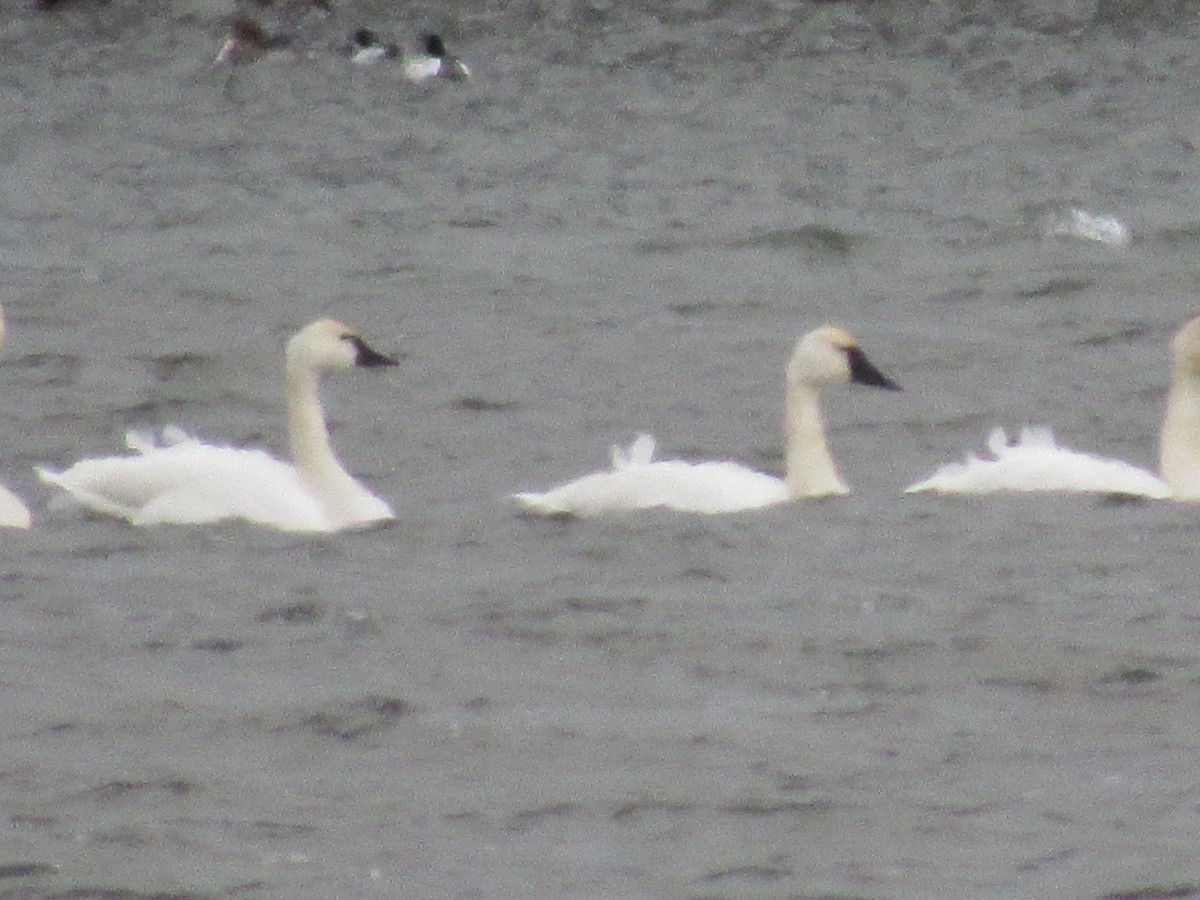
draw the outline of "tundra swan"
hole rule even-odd
[[[166,429],[161,445],[148,436],[130,432],[125,439],[134,455],[84,459],[61,473],[38,468],[39,477],[95,511],[125,518],[136,525],[209,523],[235,517],[290,531],[333,531],[394,518],[392,509],[346,472],[332,450],[318,391],[320,374],[326,370],[396,365],[396,361],[373,350],[351,328],[332,320],[320,320],[303,327],[287,343],[285,369],[288,430],[292,463],[283,462],[262,450],[217,446],[188,437],[177,429]]]
[[[29,528],[32,520],[30,512],[21,499],[4,486],[0,484],[0,527]],[[0,347],[2,347],[5,335],[5,326],[2,308],[0,308]]]
[[[1049,430],[1025,429],[1016,445],[1009,445],[1003,431],[994,431],[988,440],[993,459],[984,459],[971,455],[964,461],[944,465],[929,477],[906,488],[906,493],[928,492],[967,493],[1062,491],[1109,493],[1142,496],[1155,499],[1200,500],[1200,316],[1189,320],[1176,334],[1172,343],[1172,367],[1160,437],[1160,476],[1123,462],[1073,451],[1056,444]]]
[[[782,479],[753,470],[733,461],[690,462],[675,460],[653,461],[654,438],[641,434],[628,449],[612,448],[613,469],[590,474],[542,493],[517,493],[511,497],[526,510],[544,515],[585,515],[657,507],[709,514],[762,508],[789,500],[849,493],[830,456],[819,404],[819,390],[826,384],[849,382],[900,390],[870,362],[851,335],[840,328],[822,327],[808,333],[798,341],[785,371],[786,476]]]
[[[20,498],[5,486],[0,485],[0,527],[6,527],[27,529],[31,526],[32,518],[29,510]]]

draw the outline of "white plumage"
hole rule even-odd
[[[161,443],[152,436],[130,431],[125,442],[134,455],[81,460],[62,473],[38,468],[39,477],[95,511],[124,518],[137,525],[209,523],[234,517],[290,531],[333,531],[393,518],[392,508],[346,472],[332,451],[318,394],[319,376],[324,370],[392,365],[396,362],[369,348],[355,332],[333,320],[322,320],[306,326],[289,341],[286,357],[288,427],[293,463],[285,463],[263,450],[214,445],[194,439],[175,427],[164,430]]]
[[[29,510],[22,500],[7,487],[0,485],[0,527],[7,527],[27,529],[31,526],[32,518]]]
[[[551,515],[573,514],[582,516],[659,507],[689,512],[712,514],[758,509],[798,498],[843,494],[849,490],[838,474],[828,449],[818,398],[820,388],[826,384],[852,382],[893,389],[899,389],[869,362],[851,335],[839,328],[821,327],[799,339],[786,370],[787,472],[785,479],[765,474],[733,461],[707,461],[653,460],[655,441],[650,435],[640,435],[628,449],[612,448],[612,469],[596,472],[544,492],[527,492],[511,495],[518,504],[530,512]]]
[[[782,479],[755,471],[733,461],[714,461],[695,463],[676,460],[652,461],[656,441],[649,434],[641,434],[626,452],[617,446],[612,447],[613,469],[587,475],[544,493],[520,493],[512,496],[524,509],[541,514],[572,514],[586,516],[625,510],[661,507],[711,514],[761,508],[789,500],[787,485]]]
[[[32,518],[29,510],[20,498],[5,486],[0,485],[0,527],[9,527],[27,529],[31,526]],[[0,308],[0,347],[2,347],[5,336],[5,325],[2,308]]]
[[[1071,450],[1056,443],[1049,429],[1023,428],[1015,444],[1010,444],[1004,430],[997,428],[987,438],[991,459],[971,454],[963,461],[944,465],[926,479],[907,487],[906,493],[934,492],[951,493],[1038,492],[1086,492],[1120,494],[1160,499],[1171,497],[1171,488],[1154,474],[1127,463]]]
[[[1131,495],[1157,499],[1200,500],[1200,316],[1183,325],[1172,341],[1172,371],[1160,437],[1160,476],[1127,463],[1076,451],[1057,445],[1048,429],[1024,429],[1015,445],[1009,445],[1003,430],[993,431],[988,441],[992,459],[971,455],[965,461],[944,465],[928,477],[908,487],[905,492],[986,493],[1002,492],[1092,492]]]

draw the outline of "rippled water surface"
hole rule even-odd
[[[1200,307],[1197,18],[1189,3],[691,3],[340,3],[334,16],[294,22],[311,54],[228,71],[211,66],[231,8],[215,0],[74,2],[48,13],[17,2],[0,28],[0,282],[10,332],[0,372],[0,474],[34,508],[35,528],[2,536],[0,898],[328,898],[1183,897],[1200,895],[1200,607],[1196,587],[1200,511],[1188,505],[1045,496],[959,499],[902,496],[902,487],[983,443],[992,425],[1052,424],[1065,443],[1153,467],[1170,334]],[[322,314],[352,322],[376,348],[404,355],[400,368],[331,378],[324,393],[342,460],[398,509],[396,522],[363,533],[310,537],[239,525],[141,530],[52,503],[32,467],[117,451],[125,428],[180,424],[202,437],[285,450],[278,370],[286,336]],[[734,458],[779,473],[782,366],[798,334],[830,320],[848,327],[904,394],[840,387],[825,398],[832,443],[852,496],[712,519],[660,512],[585,522],[521,518],[505,498],[605,465],[609,445],[650,429],[667,455]],[[406,85],[391,68],[351,69],[336,47],[360,23],[411,43],[422,28],[439,28],[477,75],[469,84]],[[1127,245],[1056,233],[1078,210],[1125,224]]]

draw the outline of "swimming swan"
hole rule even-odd
[[[710,514],[756,509],[796,499],[849,493],[840,477],[828,449],[819,403],[819,388],[828,384],[851,382],[896,390],[900,388],[872,365],[851,335],[839,328],[823,327],[806,334],[797,343],[786,370],[786,476],[783,480],[730,461],[687,462],[675,460],[653,461],[654,438],[641,434],[628,450],[612,448],[613,469],[593,473],[543,493],[519,493],[511,496],[523,509],[543,515],[586,515],[658,507]]]
[[[1023,427],[1015,443],[1010,444],[1005,430],[998,428],[990,432],[987,444],[992,458],[982,458],[973,454],[963,461],[944,465],[926,479],[907,487],[905,493],[937,492],[950,493],[1038,492],[1097,492],[1162,499],[1173,496],[1169,486],[1154,474],[1128,463],[1072,450],[1057,444],[1050,429]]]
[[[32,518],[28,509],[22,501],[5,486],[0,485],[0,527],[10,527],[28,529],[31,524]],[[2,308],[0,308],[0,347],[2,347],[5,335],[5,326]]]
[[[1160,476],[1126,463],[1070,450],[1056,444],[1049,430],[1024,430],[1017,444],[1010,446],[1002,430],[993,431],[988,443],[994,459],[982,459],[973,455],[963,461],[942,466],[929,477],[906,488],[906,493],[928,492],[969,493],[1059,491],[1112,493],[1159,499],[1200,500],[1200,316],[1190,320],[1177,332],[1172,343],[1172,369],[1160,439]]]
[[[287,343],[285,373],[289,440],[293,463],[282,462],[265,451],[207,444],[172,429],[165,430],[163,444],[131,431],[125,442],[136,455],[81,460],[62,473],[38,468],[39,477],[95,511],[125,518],[135,525],[212,523],[227,518],[240,518],[285,530],[329,532],[394,518],[393,510],[345,471],[332,450],[318,391],[320,374],[326,370],[396,365],[396,361],[373,350],[353,331],[337,321],[319,320],[304,327]]]

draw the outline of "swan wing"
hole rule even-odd
[[[988,441],[991,459],[971,454],[963,461],[944,465],[927,478],[906,488],[906,493],[932,492],[955,493],[1034,492],[1081,492],[1118,494],[1163,499],[1171,496],[1171,489],[1155,475],[1128,463],[1072,450],[1057,444],[1048,429],[1023,429],[1016,443],[1009,444],[1003,431],[998,429],[991,434]]]
[[[326,515],[293,467],[263,451],[211,445],[187,437],[162,447],[139,434],[127,438],[136,455],[84,459],[62,472],[38,469],[39,477],[94,511],[124,518],[137,525],[208,523],[230,518],[239,518],[287,530],[332,530]]]
[[[651,435],[642,433],[636,437],[627,450],[615,444],[611,447],[610,454],[613,469],[621,469],[636,465],[646,465],[652,462],[656,446],[655,438]]]
[[[687,511],[712,514],[758,509],[781,503],[790,499],[789,490],[782,479],[756,471],[734,461],[709,461],[694,463],[679,461],[664,461],[633,470],[641,475],[637,493],[653,501],[651,505]]]
[[[307,490],[293,467],[274,458],[264,451],[200,445],[188,451],[190,476],[162,489],[146,502],[129,520],[136,525],[177,524],[209,524],[228,519],[239,519],[288,531],[329,531],[336,530],[313,495]]]
[[[670,460],[631,465],[587,475],[543,493],[513,494],[513,499],[526,510],[540,514],[589,516],[618,511],[661,508],[708,514],[724,513],[761,508],[786,501],[790,496],[783,481],[733,462],[707,462],[697,463]]]

